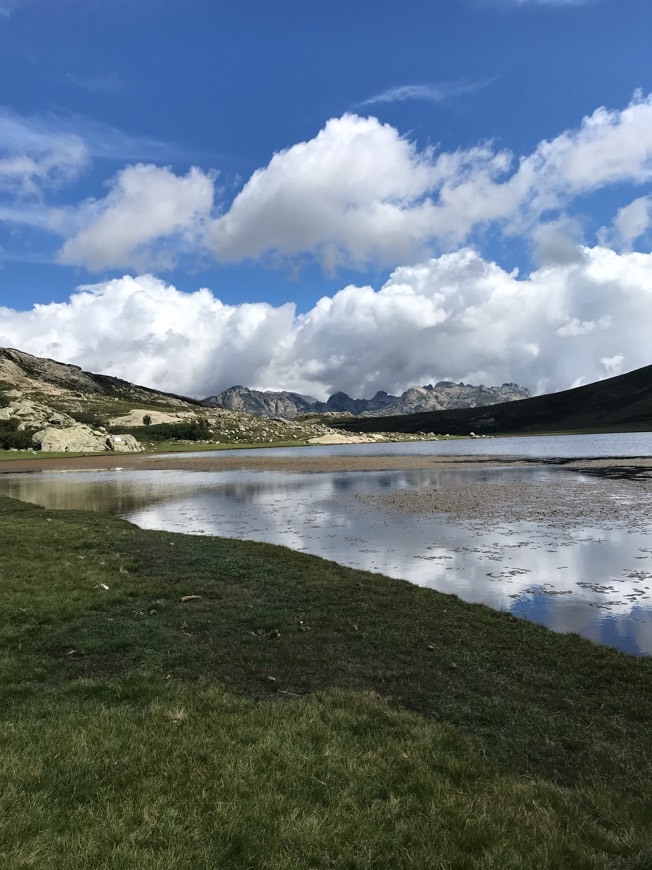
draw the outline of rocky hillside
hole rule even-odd
[[[276,392],[252,390],[240,385],[235,385],[218,394],[204,399],[204,404],[209,407],[219,407],[231,410],[268,417],[280,417],[286,419],[292,419],[298,416],[314,413],[313,408],[316,402],[314,398],[291,392],[283,391]]]
[[[51,452],[141,451],[144,445],[173,441],[230,444],[298,443],[329,440],[378,440],[373,436],[342,436],[320,421],[303,423],[278,417],[269,418],[222,408],[208,408],[198,401],[136,385],[113,377],[86,372],[78,367],[34,356],[17,350],[0,348],[0,449],[33,449]]]
[[[290,419],[304,415],[342,413],[357,416],[386,416],[446,409],[479,407],[526,398],[530,395],[527,389],[511,382],[495,387],[475,386],[447,381],[440,381],[434,385],[412,388],[397,396],[379,390],[371,399],[353,399],[343,392],[334,393],[326,402],[319,402],[311,397],[289,392],[258,391],[237,385],[204,400],[204,404],[213,407],[221,407],[257,415]]]
[[[15,349],[0,348],[0,387],[18,390],[22,396],[50,403],[55,406],[66,405],[72,410],[83,403],[84,410],[89,410],[88,403],[100,406],[123,402],[130,404],[138,403],[153,406],[195,408],[202,405],[198,401],[142,387],[114,377],[86,372],[77,366],[65,364],[46,358],[37,357]]]

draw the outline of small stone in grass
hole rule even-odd
[[[430,644],[428,646],[427,644],[427,649],[431,651],[434,651],[434,645]]]

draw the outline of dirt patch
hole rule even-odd
[[[558,528],[575,528],[578,524],[589,525],[619,524],[632,530],[649,528],[652,511],[652,478],[615,473],[619,468],[625,470],[631,466],[594,465],[584,460],[576,467],[567,465],[540,475],[519,476],[507,473],[503,476],[488,476],[486,480],[455,473],[444,475],[437,484],[420,489],[400,491],[369,497],[376,504],[412,515],[443,513],[464,520],[475,520],[490,524],[533,522]]]

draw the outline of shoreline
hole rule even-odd
[[[652,472],[652,457],[615,457],[555,459],[545,457],[527,458],[515,455],[431,455],[309,456],[310,448],[306,448],[306,456],[258,455],[244,455],[235,449],[231,454],[224,451],[211,455],[189,457],[182,454],[100,454],[70,457],[55,457],[5,460],[0,465],[0,474],[114,470],[180,470],[204,472],[241,470],[310,473],[321,473],[355,471],[420,470],[436,468],[493,467],[537,464],[604,476],[628,479],[648,479]]]

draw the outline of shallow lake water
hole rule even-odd
[[[457,456],[510,456],[526,458],[566,458],[633,457],[652,456],[652,432],[635,432],[629,433],[578,435],[499,437],[486,437],[408,442],[383,442],[375,444],[328,445],[307,447],[265,448],[242,449],[237,451],[240,456],[264,456],[278,454],[285,457],[296,456],[412,455]],[[178,454],[187,457],[204,457],[208,454],[204,451]]]
[[[82,508],[116,513],[145,528],[264,541],[319,555],[352,567],[375,571],[508,611],[562,632],[571,631],[637,655],[652,655],[652,521],[630,527],[624,523],[575,524],[561,528],[534,522],[483,522],[453,518],[443,514],[410,515],[378,504],[373,497],[397,491],[445,486],[457,475],[489,483],[499,479],[554,487],[564,474],[582,480],[579,474],[545,466],[515,466],[502,468],[377,471],[302,474],[259,471],[192,472],[119,470],[81,473],[14,475],[0,476],[0,493],[54,508]]]

